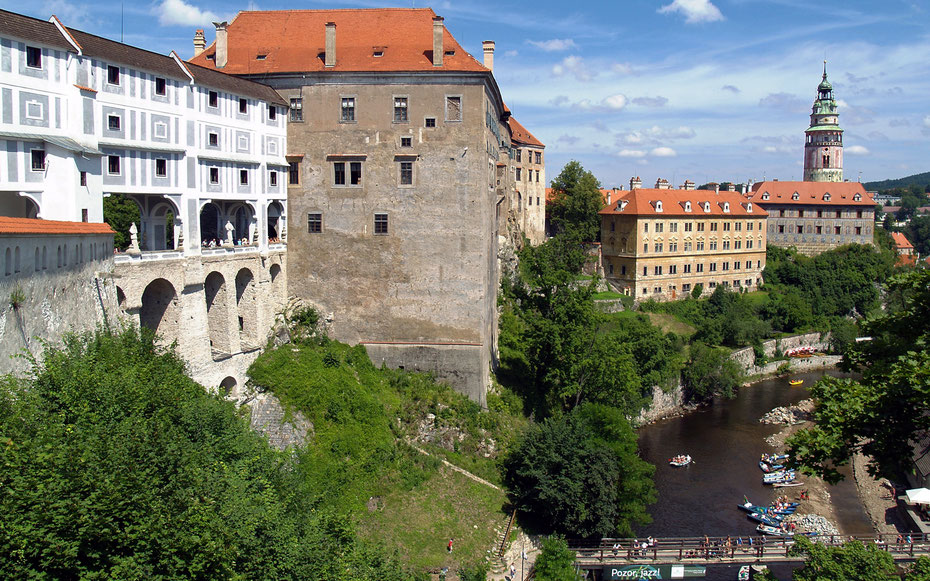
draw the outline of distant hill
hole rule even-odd
[[[901,187],[908,187],[914,185],[918,185],[923,186],[930,185],[930,172],[923,172],[925,173],[916,174],[897,179],[891,179],[864,183],[863,185],[867,191],[877,191]]]

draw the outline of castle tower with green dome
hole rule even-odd
[[[822,81],[818,87],[818,94],[812,107],[810,126],[805,132],[804,166],[803,181],[822,182],[843,182],[843,148],[842,139],[843,131],[838,124],[837,104],[834,98],[832,85],[827,79],[826,62],[825,60]]]

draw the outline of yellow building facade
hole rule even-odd
[[[766,255],[766,212],[737,192],[720,192],[701,190],[646,189],[635,187],[617,197],[613,196],[610,204],[600,212],[602,253],[605,277],[618,291],[639,299],[674,300],[692,292],[700,284],[704,293],[711,293],[718,285],[743,290],[756,290],[761,284]]]

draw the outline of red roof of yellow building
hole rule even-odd
[[[761,204],[829,205],[845,206],[849,205],[864,206],[874,206],[875,202],[860,182],[816,182],[794,181],[765,181],[754,184],[751,191],[746,197]]]
[[[895,244],[897,248],[901,250],[906,249],[913,249],[913,246],[904,234],[899,232],[892,232],[891,235]]]
[[[369,9],[240,11],[227,27],[227,65],[221,70],[227,74],[245,75],[273,73],[330,71],[345,72],[469,71],[488,72],[486,68],[463,49],[446,28],[443,34],[443,64],[439,67],[433,66],[433,20],[436,15],[432,9],[379,8]],[[325,24],[335,22],[335,67],[324,67],[325,43]],[[189,62],[206,67],[215,68],[215,42]]]
[[[508,122],[511,132],[512,141],[527,145],[539,147],[545,147],[543,143],[536,138],[521,124],[512,116],[508,118]]]
[[[715,216],[756,217],[763,218],[768,216],[766,211],[737,192],[716,192],[708,190],[692,190],[648,189],[638,188],[631,191],[618,191],[621,195],[612,201],[609,206],[599,212],[603,215],[664,216]]]
[[[107,223],[93,223],[62,221],[6,217],[0,216],[0,235],[17,235],[26,234],[59,235],[104,234],[114,234],[112,229]]]

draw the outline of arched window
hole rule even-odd
[[[41,269],[41,258],[40,249],[37,247],[35,250],[35,259],[34,268],[35,272],[39,272]]]

